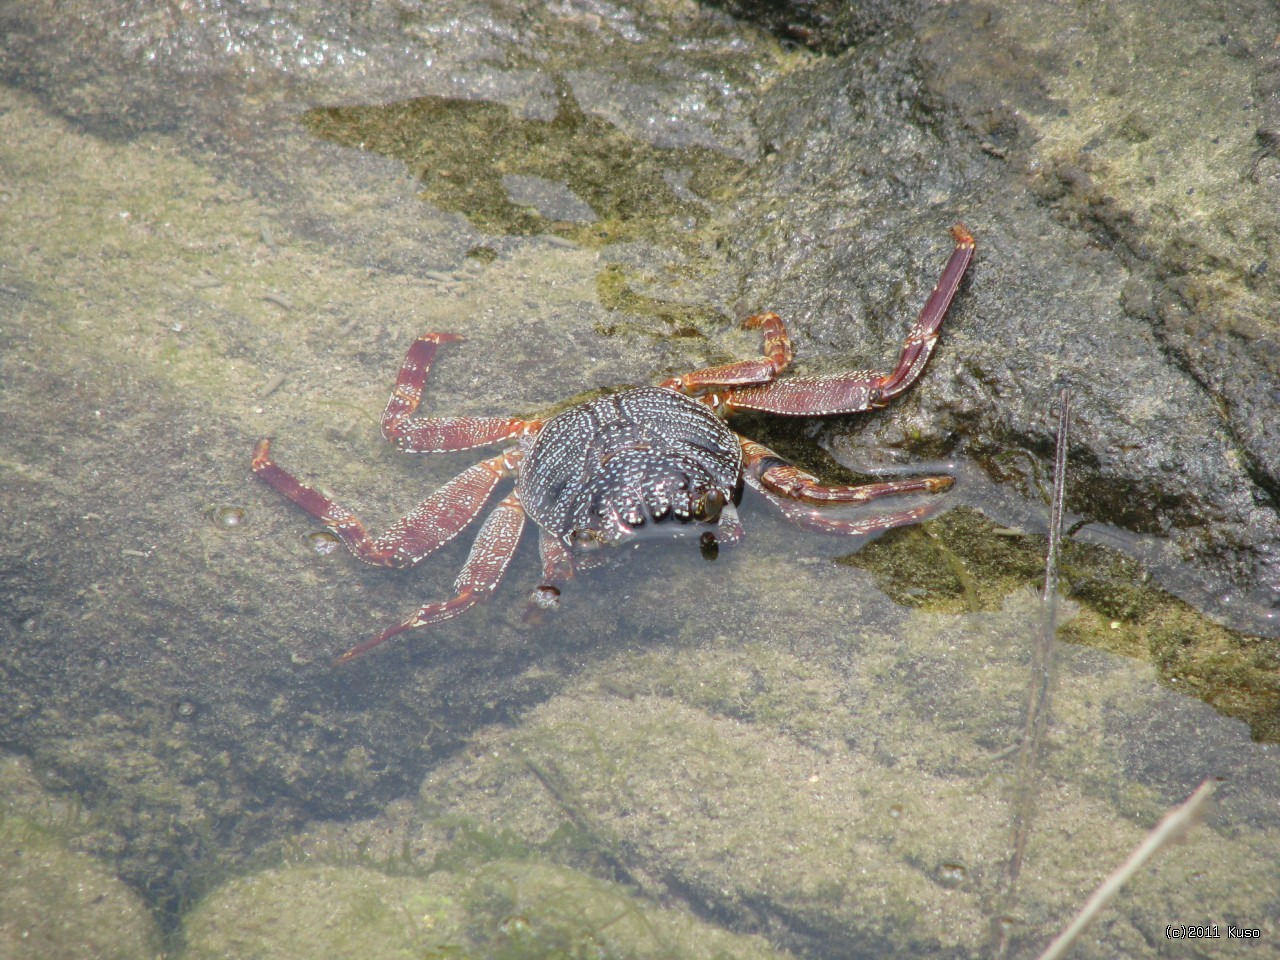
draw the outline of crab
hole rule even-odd
[[[770,449],[729,429],[724,419],[743,410],[793,416],[845,415],[881,408],[918,380],[937,342],[941,326],[971,260],[975,244],[966,227],[952,227],[955,245],[938,282],[906,338],[892,372],[853,371],[834,375],[779,378],[794,356],[786,325],[774,312],[750,316],[743,325],[763,332],[761,357],[702,369],[649,386],[628,389],[580,403],[546,419],[417,416],[427,374],[440,346],[463,339],[452,333],[425,333],[409,347],[381,421],[383,436],[405,453],[444,453],[504,443],[503,451],[470,467],[374,538],[352,511],[295,478],[271,460],[270,437],[257,440],[251,468],[258,477],[328,527],[360,560],[383,567],[409,568],[449,542],[478,517],[503,478],[515,478],[514,489],[486,516],[448,600],[426,603],[404,621],[349,649],[336,662],[348,662],[401,633],[451,619],[493,594],[506,571],[528,518],[538,527],[543,579],[530,596],[534,607],[556,607],[564,583],[620,546],[646,537],[696,534],[706,555],[744,536],[736,508],[747,485],[791,521],[805,528],[842,535],[864,535],[919,521],[931,511],[926,505],[854,520],[823,514],[819,504],[862,504],[891,495],[942,492],[954,483],[948,475],[902,478],[857,485],[830,485],[786,462]]]

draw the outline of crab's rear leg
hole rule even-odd
[[[411,453],[457,452],[510,439],[520,434],[534,431],[541,425],[540,421],[529,421],[516,418],[481,417],[412,417],[421,401],[428,372],[441,343],[462,341],[461,335],[448,333],[428,333],[418,338],[409,348],[381,421],[383,436],[403,451]]]
[[[883,375],[866,370],[828,376],[798,377],[728,390],[722,397],[707,398],[713,405],[727,413],[743,410],[755,410],[777,414],[807,416],[857,413],[882,406],[909,388],[920,376],[936,344],[940,329],[974,253],[975,240],[963,225],[956,225],[952,230],[955,246],[938,282],[905,340],[896,365],[891,373]]]
[[[451,540],[480,513],[500,479],[513,473],[520,457],[517,450],[475,464],[424,500],[407,515],[396,521],[379,537],[372,537],[354,512],[302,482],[270,460],[270,439],[262,438],[256,443],[251,466],[257,476],[332,530],[356,557],[371,564],[399,568],[413,565]]]
[[[348,650],[335,662],[340,663],[352,660],[398,634],[452,618],[487,598],[498,586],[517,547],[526,516],[516,494],[512,493],[496,506],[483,523],[465,563],[454,584],[455,595],[446,601],[425,604],[404,622],[388,628],[375,637]]]
[[[749,485],[767,499],[790,521],[808,529],[843,535],[864,535],[918,522],[932,513],[935,507],[926,505],[854,520],[828,516],[805,504],[822,503],[858,504],[893,495],[942,492],[953,486],[954,478],[943,475],[885,481],[859,485],[824,485],[815,477],[788,463],[768,448],[754,441],[740,437],[744,454],[744,478]]]

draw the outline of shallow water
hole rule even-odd
[[[1280,805],[1273,644],[1217,625],[1133,537],[1096,524],[1069,543],[1043,744],[1023,762],[1027,694],[1036,687],[1045,503],[1025,473],[906,443],[874,465],[961,478],[931,522],[859,545],[798,531],[747,495],[747,540],[707,563],[692,542],[656,544],[570,583],[558,614],[526,622],[524,596],[539,574],[529,534],[491,603],[334,670],[332,657],[447,591],[469,547],[466,534],[412,571],[383,572],[317,546],[318,526],[250,475],[253,439],[272,434],[279,463],[329,488],[377,530],[478,457],[403,458],[378,438],[377,421],[406,346],[426,329],[464,333],[433,369],[425,405],[439,413],[535,415],[576,397],[754,353],[759,344],[733,320],[753,308],[717,233],[734,220],[732,180],[755,152],[747,101],[782,74],[807,68],[807,58],[730,21],[579,5],[519,24],[571,83],[517,96],[502,84],[526,65],[486,59],[514,27],[476,5],[458,19],[423,17],[405,43],[458,45],[469,67],[386,53],[411,78],[398,85],[358,68],[302,84],[296,71],[229,74],[113,116],[107,91],[147,84],[110,59],[84,102],[69,100],[56,72],[13,72],[0,94],[0,195],[9,255],[0,270],[5,541],[1,670],[6,849],[0,943],[26,957],[70,948],[46,937],[47,889],[88,889],[55,901],[55,912],[106,956],[312,955],[358,941],[367,954],[559,956],[591,944],[606,956],[804,956],[1033,955],[1160,818],[1206,778],[1222,778],[1210,813],[1134,882],[1096,923],[1077,955],[1269,956],[1280,933]],[[752,417],[742,428],[833,481],[877,457],[812,426]],[[486,149],[483,137],[581,138],[600,128],[629,146],[565,172],[519,168],[519,151]],[[307,111],[373,103],[402,125],[379,130],[402,151],[319,137]],[[933,279],[927,266],[890,298],[908,311],[867,355],[889,357]],[[652,76],[609,46],[632,29],[668,52]],[[1170,945],[1166,924],[1215,923],[1225,939]],[[555,129],[564,98],[596,96],[591,122]],[[449,164],[478,167],[452,180],[416,139],[452,138]],[[627,107],[650,100],[668,109],[658,135]],[[910,396],[873,420],[918,429]],[[925,381],[957,362],[945,336]],[[513,176],[535,176],[558,189],[530,198]],[[936,227],[924,264],[946,255],[945,220]],[[1261,941],[1225,940],[1228,924],[1260,928]],[[960,295],[958,346],[977,320]],[[196,60],[200,23],[175,31]],[[104,928],[101,903],[128,919]],[[605,207],[615,179],[629,202]]]

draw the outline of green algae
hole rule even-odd
[[[25,760],[0,756],[0,795],[5,801],[0,813],[0,954],[8,960],[65,960],[90,956],[104,960],[142,960],[162,957],[160,932],[140,897],[98,860],[73,848],[83,835],[96,828],[77,801],[52,795],[39,784]]]
[[[250,958],[269,960],[346,958],[358,955],[372,960],[407,960],[430,956],[472,956],[457,950],[464,941],[464,912],[451,898],[437,894],[426,882],[412,878],[389,876],[368,868],[321,865],[273,869],[235,879],[216,889],[187,916],[183,928],[186,960]]]
[[[390,875],[366,867],[317,864],[286,866],[240,877],[217,889],[189,915],[182,929],[187,945],[183,960],[255,958],[259,960],[321,960],[359,956],[373,960],[470,957],[509,960],[613,958],[617,960],[715,960],[732,957],[765,960],[784,957],[758,939],[714,929],[686,913],[649,905],[622,886],[556,865],[496,860],[463,873],[438,870],[422,876]]]
[[[596,276],[596,292],[600,304],[608,310],[638,317],[635,321],[623,320],[613,317],[595,327],[603,336],[613,336],[619,333],[639,334],[653,337],[706,339],[713,331],[724,327],[730,319],[721,311],[711,306],[681,303],[644,295],[635,291],[623,267],[617,264],[611,264],[604,267]]]
[[[1140,562],[1105,546],[1066,540],[1062,545],[1059,568],[1060,589],[1081,607],[1077,616],[1061,629],[1060,637],[1070,642],[1148,661],[1157,667],[1164,682],[1248,723],[1255,739],[1280,743],[1280,654],[1273,643],[1217,624],[1158,586]],[[961,506],[919,527],[895,531],[838,562],[871,572],[879,588],[900,605],[938,612],[955,613],[996,610],[1014,590],[1038,587],[1043,581],[1045,538],[1001,529],[975,510]]]
[[[1280,650],[1274,642],[1240,633],[1207,621],[1191,607],[1178,601],[1172,601],[1143,620],[1141,625],[1152,661],[1158,668],[1163,679],[1181,691],[1200,698],[1224,713],[1247,721],[1255,739],[1273,743],[1280,742]]]
[[[481,230],[500,235],[553,234],[584,246],[596,247],[621,241],[680,235],[671,225],[702,216],[706,209],[696,198],[715,198],[744,166],[741,161],[704,147],[655,147],[629,135],[610,122],[583,111],[567,88],[559,89],[557,114],[550,120],[520,118],[501,104],[440,97],[424,97],[384,105],[315,108],[302,116],[304,127],[322,139],[379,153],[402,160],[422,183],[422,198],[447,211],[461,213]],[[578,215],[515,202],[503,177],[533,177],[563,186],[591,208],[592,215]],[[673,173],[686,181],[679,190],[668,181]]]

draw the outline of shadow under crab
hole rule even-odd
[[[773,312],[749,317],[744,325],[763,331],[762,357],[694,371],[654,386],[634,388],[581,403],[545,420],[493,417],[414,417],[439,344],[463,339],[450,333],[427,333],[411,345],[382,418],[382,436],[406,453],[454,453],[497,443],[510,444],[498,455],[474,464],[374,538],[354,513],[298,480],[270,460],[270,439],[261,437],[255,447],[251,468],[265,482],[329,527],[359,559],[380,566],[408,568],[449,542],[476,519],[503,478],[515,478],[515,488],[486,517],[448,600],[424,604],[411,617],[345,652],[338,662],[351,660],[399,633],[452,618],[487,597],[499,585],[529,518],[537,525],[544,578],[530,598],[539,607],[555,607],[563,583],[601,559],[601,549],[650,536],[699,535],[704,551],[743,538],[736,510],[745,483],[801,527],[835,534],[862,535],[916,522],[928,514],[928,507],[908,508],[855,521],[826,516],[813,505],[865,503],[888,495],[942,492],[954,483],[950,476],[907,478],[857,485],[828,485],[725,426],[724,418],[745,410],[792,416],[844,415],[880,408],[918,380],[937,342],[943,320],[973,256],[974,238],[960,224],[952,228],[955,246],[939,280],[905,340],[896,365],[888,375],[866,371],[777,379],[793,358],[785,323]]]

